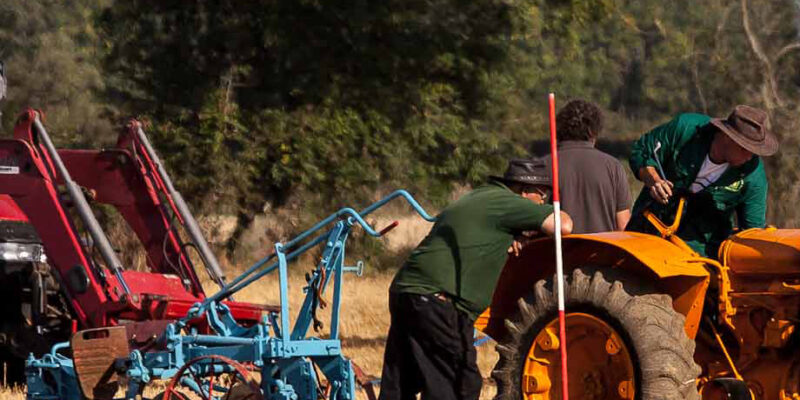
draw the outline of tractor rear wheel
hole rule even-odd
[[[701,368],[693,360],[695,344],[684,332],[684,317],[673,309],[669,295],[655,293],[645,285],[624,277],[609,281],[605,276],[619,276],[621,271],[606,268],[577,268],[566,279],[565,288],[569,386],[570,397],[590,400],[613,399],[670,400],[700,399],[695,382]],[[538,281],[531,292],[519,300],[516,315],[506,321],[507,335],[498,342],[499,360],[492,374],[498,385],[496,400],[544,400],[561,399],[561,369],[557,301],[552,279]]]

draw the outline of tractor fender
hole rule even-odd
[[[706,292],[710,279],[710,273],[697,254],[656,236],[635,232],[608,232],[604,233],[568,235],[562,239],[563,265],[565,276],[578,267],[596,266],[623,270],[626,275],[653,283],[655,291],[671,295],[674,309],[686,317],[685,330],[690,338],[694,338],[698,330]],[[493,337],[500,337],[506,333],[504,321],[516,308],[518,299],[528,293],[537,281],[551,278],[556,271],[554,239],[542,238],[527,244],[518,256],[510,256],[502,272],[495,289],[490,307],[483,312],[475,323],[476,328]]]

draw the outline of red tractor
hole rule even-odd
[[[42,352],[47,350],[53,341],[63,340],[68,336],[71,318],[58,318],[67,312],[56,283],[50,274],[46,256],[37,232],[13,200],[8,195],[0,195],[0,285],[3,289],[0,293],[0,312],[4,316],[0,325],[0,360],[3,364],[4,373],[15,382],[23,378],[23,366],[20,358],[26,356],[28,351]],[[42,293],[40,289],[48,287],[52,289]],[[49,318],[42,318],[43,315],[49,315]],[[46,303],[40,300],[46,297]]]
[[[99,150],[72,150],[56,149],[44,127],[41,112],[29,109],[19,116],[12,139],[0,139],[0,288],[0,304],[3,320],[0,330],[0,353],[12,381],[23,379],[23,359],[31,352],[38,355],[48,351],[54,343],[68,340],[71,333],[79,329],[125,324],[129,341],[143,347],[152,345],[153,335],[161,331],[168,322],[185,315],[191,306],[206,297],[190,253],[192,249],[214,281],[223,286],[225,277],[181,195],[176,191],[138,121],[131,120],[121,133],[115,148]],[[123,264],[97,219],[90,205],[103,205],[115,209],[141,244],[146,254],[146,271],[138,271]],[[269,307],[229,301],[228,305],[237,320],[256,323]],[[206,329],[204,321],[196,321],[199,331]]]

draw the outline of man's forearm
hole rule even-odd
[[[663,179],[659,174],[655,167],[649,166],[644,167],[640,168],[637,175],[638,179],[644,183],[647,188],[651,187],[655,183]]]

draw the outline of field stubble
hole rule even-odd
[[[392,278],[392,273],[382,272],[358,277],[346,274],[343,289],[340,334],[345,355],[355,361],[368,374],[380,377],[383,361],[383,352],[390,321],[388,309],[388,288]],[[259,301],[277,304],[278,292],[277,283],[264,281],[251,288],[237,299],[255,302]],[[478,363],[483,376],[487,378],[497,359],[493,341],[478,347]],[[305,281],[300,274],[293,274],[290,280],[290,293],[300,293]],[[485,378],[482,398],[492,398],[495,388],[492,381]],[[320,310],[319,315],[324,324],[321,334],[325,334],[329,326],[330,309]],[[293,296],[290,301],[290,309],[296,311],[302,303],[302,296]],[[330,300],[330,293],[325,296]]]

